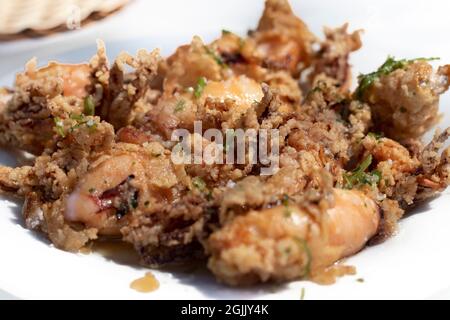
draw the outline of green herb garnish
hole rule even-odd
[[[206,52],[206,53],[212,57],[218,65],[225,68],[228,67],[227,65],[219,54],[218,54],[210,48],[206,46],[204,47]]]
[[[54,128],[57,134],[59,135],[63,138],[65,138],[66,134],[64,130],[64,125],[62,120],[58,117],[54,117],[53,119],[55,124],[55,126]]]
[[[307,261],[305,266],[302,271],[302,277],[308,277],[310,274],[311,268],[312,256],[311,251],[307,243],[304,239],[296,238],[296,240],[300,246],[304,251],[306,255]]]
[[[97,125],[97,123],[92,119],[88,119],[85,123],[88,128],[91,129],[95,129]]]
[[[208,201],[213,199],[213,196],[211,190],[208,189],[206,184],[204,180],[202,178],[198,177],[194,177],[192,180],[192,185],[202,193],[206,195],[206,198]]]
[[[366,135],[374,138],[377,140],[381,140],[379,139],[383,138],[383,134],[379,133],[370,132]]]
[[[371,164],[373,159],[372,155],[368,155],[361,163],[360,165],[350,173],[344,174],[344,183],[345,181],[344,187],[348,189],[352,189],[354,187],[365,184],[374,185],[378,184],[381,179],[381,172],[377,170],[367,173],[365,172]]]
[[[134,194],[130,197],[129,201],[130,205],[133,209],[136,209],[138,207],[138,203],[137,199],[136,194]]]
[[[352,172],[348,174],[344,174],[345,187],[349,189],[350,189],[356,185],[362,184],[365,179],[365,172],[371,164],[372,162],[372,155],[368,155]]]
[[[85,117],[84,116],[83,114],[72,114],[72,113],[69,115],[70,119],[77,121],[83,121]]]
[[[207,81],[205,77],[200,77],[198,80],[194,90],[194,97],[198,99],[202,94],[203,91],[207,84]]]
[[[431,61],[440,59],[435,57],[429,58],[418,58],[409,60],[405,59],[397,60],[396,61],[394,57],[388,56],[387,60],[374,72],[365,75],[361,74],[358,78],[359,85],[355,92],[356,98],[362,100],[365,90],[372,86],[376,79],[382,76],[387,75],[398,69],[401,69],[415,62],[420,61]]]
[[[222,29],[222,34],[225,35],[233,33],[232,32],[228,30],[224,29]]]
[[[84,100],[84,111],[83,113],[88,116],[93,116],[95,113],[95,103],[93,97],[90,95],[88,95]]]
[[[300,300],[304,300],[305,298],[305,291],[306,291],[304,287],[301,289],[300,298]]]
[[[97,190],[95,188],[91,188],[87,191],[91,194],[92,194]]]
[[[282,204],[285,208],[284,212],[284,216],[288,218],[291,217],[292,213],[292,212],[289,207],[289,196],[286,194],[284,194],[281,201]]]
[[[72,132],[76,129],[80,127],[82,125],[87,125],[85,126],[91,130],[92,130],[96,129],[97,125],[97,124],[94,119],[89,119],[83,114],[70,114],[70,119],[75,120],[77,123],[71,127],[69,129],[70,132]]]
[[[284,194],[281,201],[284,206],[287,207],[289,204],[289,196],[286,194]]]
[[[175,106],[174,111],[175,113],[183,111],[185,107],[186,101],[183,99],[179,99],[181,100],[178,100]]]
[[[194,177],[192,180],[192,183],[194,187],[203,192],[208,190],[207,189],[206,184],[202,178],[198,177]]]

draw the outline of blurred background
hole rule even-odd
[[[100,38],[105,40],[110,58],[114,57],[122,49],[133,53],[139,48],[161,47],[163,54],[168,54],[179,44],[188,42],[194,34],[200,35],[205,41],[212,40],[224,28],[242,34],[255,26],[263,8],[263,0],[162,0],[99,0],[95,1],[79,0],[59,1],[53,0],[0,0],[0,31],[0,73],[4,75],[17,70],[30,58],[34,56],[38,57],[42,63],[51,58],[63,57],[63,60],[87,58],[95,51],[95,39]],[[450,62],[450,43],[447,34],[450,29],[448,14],[450,10],[450,2],[437,0],[404,0],[390,1],[318,0],[314,1],[290,0],[291,4],[295,11],[317,35],[321,35],[323,26],[338,26],[346,22],[350,22],[350,29],[364,29],[363,41],[365,46],[351,58],[357,72],[366,72],[381,64],[389,53],[399,57],[438,56]],[[55,16],[61,14],[62,26],[46,33],[44,24],[44,31],[37,32],[23,31],[17,36],[5,36],[8,26],[8,21],[16,21],[15,25],[19,25],[17,6],[26,12],[22,15],[29,18],[21,26],[42,21],[59,21]],[[47,8],[41,13],[33,7],[39,3]],[[77,20],[81,20],[81,28],[78,30]],[[103,5],[105,11],[99,14],[99,10]],[[73,2],[79,4],[79,9],[73,6]],[[63,32],[68,27],[75,30]],[[33,14],[26,13],[32,9]],[[91,12],[90,16],[84,17]],[[54,8],[56,2],[58,7]]]

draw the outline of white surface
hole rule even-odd
[[[448,189],[445,194],[402,221],[399,234],[381,245],[369,248],[349,259],[347,263],[357,267],[359,274],[342,278],[334,286],[321,286],[307,282],[295,282],[279,287],[262,287],[247,289],[233,289],[217,284],[206,271],[154,271],[162,286],[155,293],[141,294],[129,289],[130,282],[143,275],[146,269],[135,265],[128,265],[125,258],[107,258],[99,254],[77,255],[55,250],[40,236],[23,228],[20,216],[20,206],[9,201],[0,201],[0,288],[7,292],[4,298],[13,296],[21,298],[131,298],[142,299],[187,298],[191,299],[218,298],[250,298],[299,299],[301,288],[306,288],[306,299],[393,298],[450,298],[450,231],[450,200]],[[133,52],[140,47],[160,47],[166,55],[178,45],[189,40],[193,34],[199,34],[206,40],[211,40],[224,28],[243,34],[247,29],[255,26],[264,2],[258,0],[206,1],[183,1],[179,0],[151,1],[141,0],[114,16],[84,29],[43,39],[0,44],[0,84],[12,84],[12,72],[20,69],[31,56],[37,56],[43,61],[55,58],[75,62],[88,58],[95,50],[95,38],[104,38],[112,58],[122,49]],[[293,6],[316,34],[320,34],[323,25],[336,26],[348,21],[351,29],[365,28],[364,47],[351,57],[355,73],[371,71],[383,62],[388,54],[406,58],[437,56],[441,57],[441,64],[450,63],[450,44],[446,35],[450,27],[448,16],[450,3],[442,1],[311,1],[292,1]],[[441,109],[444,113],[450,103],[450,93],[441,100]],[[2,152],[0,162],[11,162],[12,158]],[[450,124],[450,112],[447,111],[442,127]],[[364,278],[364,283],[357,282],[356,278]]]

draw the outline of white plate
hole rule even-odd
[[[270,286],[242,289],[233,289],[216,283],[212,276],[204,270],[185,269],[152,271],[161,284],[160,289],[152,293],[142,294],[129,289],[129,283],[149,270],[138,265],[133,255],[116,252],[116,257],[110,252],[87,255],[67,253],[53,248],[45,238],[24,228],[20,214],[21,205],[7,200],[0,200],[0,290],[19,298],[83,298],[140,299],[242,299],[246,298],[299,299],[301,290],[305,288],[305,299],[396,298],[410,298],[449,297],[450,271],[450,198],[447,190],[443,195],[420,208],[401,222],[399,234],[380,245],[368,248],[348,260],[348,264],[357,266],[358,275],[343,277],[333,286],[320,286],[309,282],[299,281],[276,287]],[[17,70],[30,56],[37,55],[42,58],[41,62],[55,58],[69,62],[81,62],[95,51],[94,38],[105,37],[111,58],[122,48],[133,52],[140,47],[161,47],[166,54],[191,34],[200,34],[209,41],[224,28],[241,32],[256,24],[263,1],[195,1],[165,0],[151,6],[148,1],[138,1],[123,15],[108,22],[67,35],[36,41],[27,41],[14,44],[0,45],[0,74],[9,74],[0,78],[0,85],[11,84],[14,76],[6,71]],[[322,25],[337,26],[348,20],[352,29],[365,28],[364,47],[352,57],[355,73],[370,71],[383,62],[388,54],[403,57],[441,56],[442,63],[450,63],[450,44],[445,37],[450,28],[450,22],[447,17],[450,7],[447,2],[437,1],[322,1],[293,1],[293,6],[316,33],[320,33]],[[441,110],[447,114],[441,126],[450,125],[450,93],[442,99]],[[2,151],[0,162],[12,164],[15,158]],[[125,21],[130,22],[126,28],[117,25]],[[364,278],[364,283],[357,282],[356,278]]]

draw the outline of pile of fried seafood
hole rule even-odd
[[[44,233],[58,249],[76,252],[94,242],[109,239],[131,243],[146,266],[155,267],[192,261],[204,261],[219,281],[231,285],[245,285],[271,281],[279,282],[297,279],[316,279],[338,261],[356,253],[369,244],[376,244],[395,234],[398,220],[411,208],[443,191],[450,182],[450,149],[442,150],[450,129],[437,133],[428,145],[421,143],[422,136],[440,120],[439,96],[449,88],[450,64],[434,70],[427,58],[396,60],[390,56],[378,70],[360,77],[355,91],[351,91],[350,54],[361,47],[360,31],[348,32],[347,24],[335,29],[325,27],[323,40],[316,37],[292,11],[286,0],[267,0],[259,25],[244,38],[224,29],[218,39],[208,44],[195,36],[190,44],[181,46],[169,58],[162,58],[158,51],[141,50],[134,56],[123,53],[110,65],[102,43],[98,42],[98,53],[86,64],[71,65],[54,63],[39,69],[35,60],[28,62],[23,73],[17,74],[14,89],[0,88],[0,142],[5,146],[23,150],[35,156],[32,165],[0,168],[0,191],[24,199],[23,216],[27,227]],[[216,143],[194,134],[194,121],[202,121],[203,130],[214,128],[224,131],[240,129],[278,129],[280,151],[279,170],[272,175],[260,175],[263,164],[175,164],[171,159],[171,133],[176,129],[185,129],[205,145]]]

